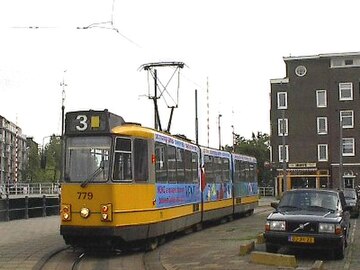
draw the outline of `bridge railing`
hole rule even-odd
[[[262,196],[275,196],[275,192],[274,187],[259,187],[259,195]]]
[[[0,195],[3,197],[7,195],[44,195],[56,195],[60,194],[61,189],[59,183],[49,183],[43,182],[45,183],[19,183],[8,185],[4,184],[0,186]]]

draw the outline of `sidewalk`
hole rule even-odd
[[[0,242],[0,269],[32,269],[43,256],[56,249],[65,246],[65,244],[59,232],[59,227],[60,223],[59,216],[49,216],[51,217],[25,219],[6,222],[0,222],[0,229],[1,233]]]
[[[270,203],[275,201],[279,201],[275,198],[277,197],[271,196],[262,196],[259,201],[259,204],[257,205],[262,206],[270,206]]]

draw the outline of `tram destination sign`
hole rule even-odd
[[[122,117],[111,113],[106,110],[100,111],[88,110],[90,111],[81,111],[69,112],[66,114],[65,127],[65,131],[66,135],[69,135],[93,133],[97,134],[100,133],[110,133],[112,128],[116,126],[123,125],[124,121]]]

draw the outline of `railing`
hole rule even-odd
[[[17,184],[5,185],[0,185],[0,197],[2,196],[3,197],[7,195],[11,196],[12,195],[43,195],[41,194],[48,195],[56,195],[60,194],[60,185],[57,183],[15,183]]]
[[[262,196],[275,196],[274,187],[259,187],[259,195]]]
[[[0,221],[8,221],[18,219],[26,219],[34,217],[44,217],[52,215],[59,215],[59,205],[60,199],[59,195],[53,195],[45,196],[47,195],[37,196],[35,195],[31,197],[27,196],[16,196],[10,197],[6,194],[6,198],[0,199]]]

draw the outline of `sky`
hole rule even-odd
[[[199,144],[218,147],[219,141],[218,122],[220,118],[221,145],[232,145],[232,131],[250,140],[252,132],[270,133],[270,80],[286,77],[283,57],[360,51],[360,36],[358,32],[358,19],[359,1],[307,0],[300,1],[284,0],[254,0],[250,1],[228,0],[133,0],[129,1],[111,0],[1,0],[0,5],[0,115],[19,126],[25,135],[31,137],[41,145],[49,135],[61,133],[61,108],[64,97],[65,111],[106,109],[121,116],[128,122],[137,122],[145,126],[154,127],[154,108],[152,100],[154,80],[141,66],[148,63],[167,62],[181,62],[186,65],[173,78],[174,67],[157,68],[158,78],[167,87],[159,101],[161,125],[166,128],[170,115],[169,106],[175,106],[170,133],[186,135],[189,139],[195,139],[195,89],[198,95]]]

